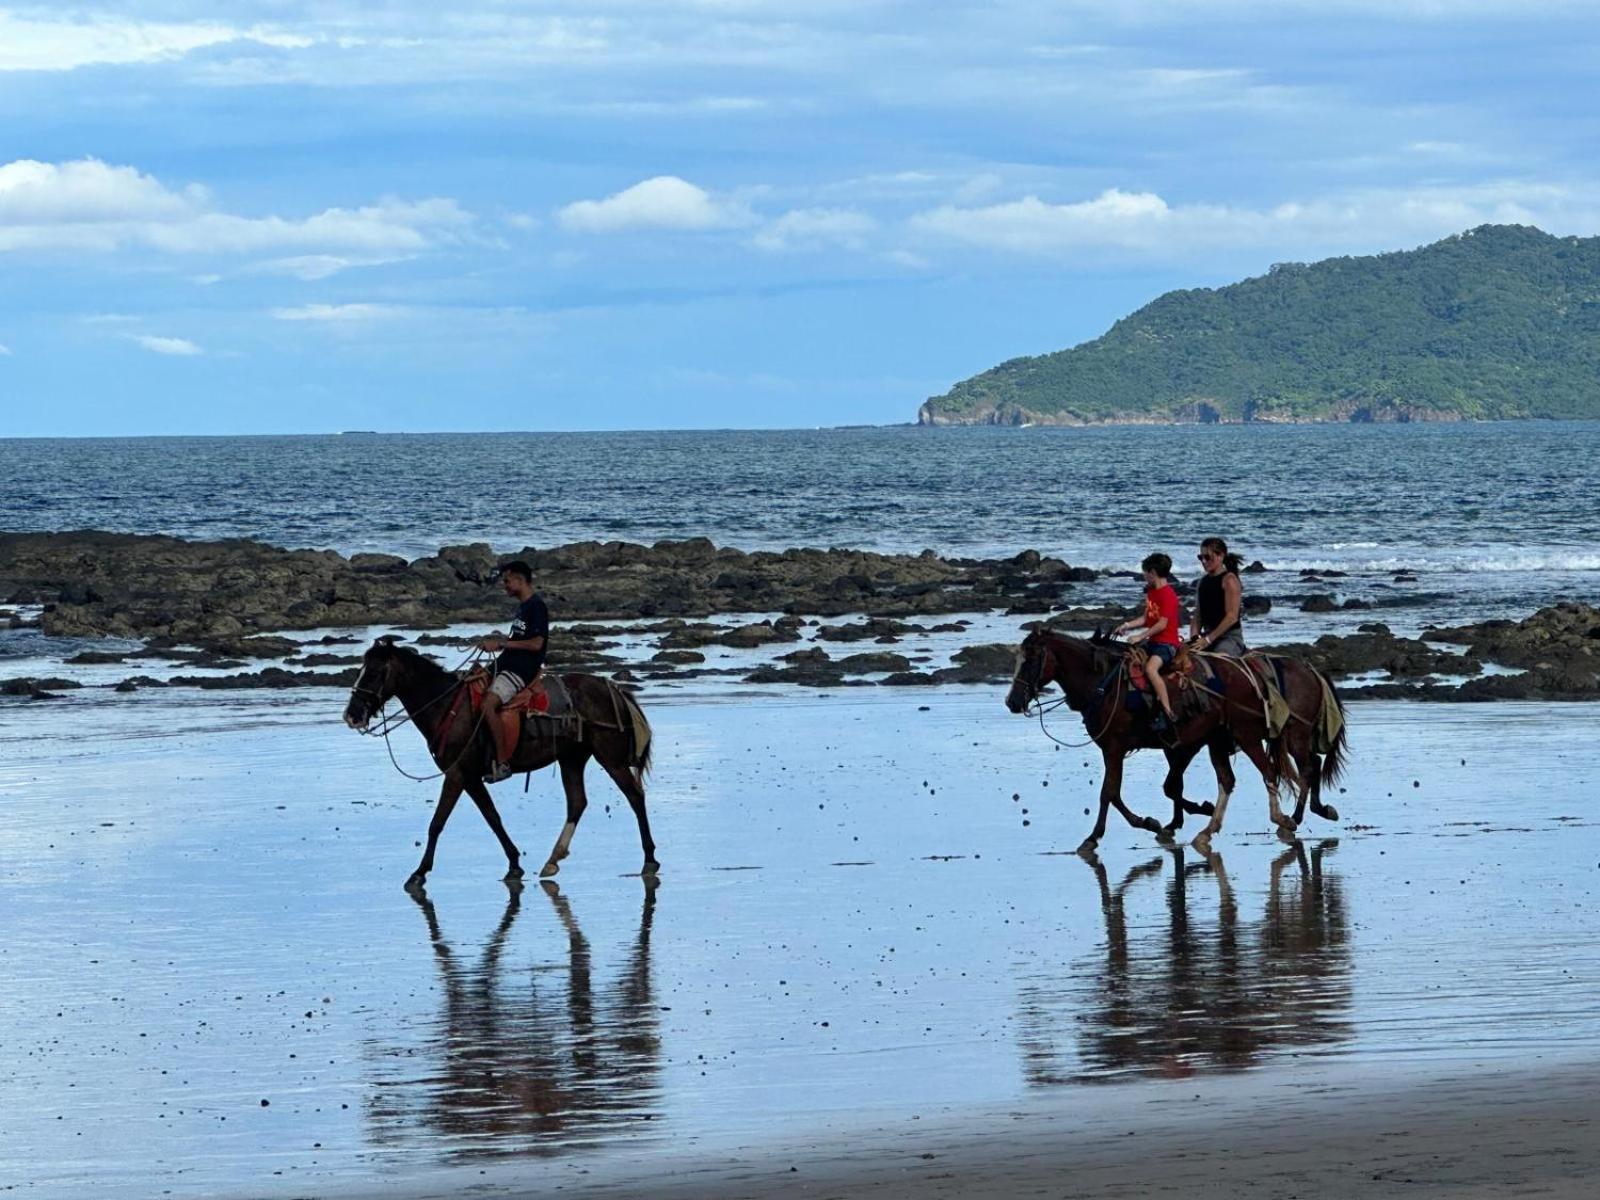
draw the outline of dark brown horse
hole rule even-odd
[[[455,701],[464,680],[413,649],[397,645],[394,637],[382,637],[366,653],[343,717],[352,728],[363,731],[390,699],[397,697],[427,743],[444,779],[422,859],[405,886],[419,887],[433,867],[437,841],[463,791],[471,796],[508,858],[507,881],[523,877],[519,851],[505,830],[483,778],[494,757],[493,742],[472,705]],[[565,726],[562,733],[542,732],[556,723],[542,719],[530,721],[510,765],[517,774],[559,763],[566,800],[566,822],[539,876],[549,878],[557,874],[587,804],[583,775],[590,757],[596,759],[626,797],[638,822],[644,857],[642,873],[650,877],[660,871],[647,817],[643,781],[652,756],[650,727],[637,703],[614,683],[593,675],[562,675],[580,721],[575,735]]]
[[[1079,847],[1080,854],[1093,851],[1104,834],[1108,809],[1114,805],[1130,824],[1168,838],[1182,825],[1184,813],[1205,810],[1182,799],[1182,773],[1202,747],[1207,750],[1218,778],[1218,795],[1208,824],[1193,841],[1198,850],[1209,850],[1211,838],[1222,829],[1227,803],[1237,782],[1229,758],[1235,743],[1261,771],[1268,790],[1271,820],[1281,830],[1292,833],[1294,825],[1281,811],[1278,791],[1282,772],[1280,758],[1268,751],[1269,733],[1259,687],[1239,661],[1219,657],[1211,659],[1223,689],[1218,695],[1201,688],[1185,689],[1178,704],[1178,723],[1162,740],[1152,730],[1145,717],[1127,710],[1126,645],[1098,637],[1089,641],[1038,628],[1024,640],[1006,706],[1014,713],[1026,713],[1048,685],[1059,684],[1071,709],[1082,715],[1090,736],[1102,753],[1105,770],[1095,828]],[[1165,792],[1174,803],[1173,820],[1166,826],[1130,811],[1120,796],[1124,760],[1133,750],[1164,749],[1170,762]]]

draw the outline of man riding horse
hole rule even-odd
[[[480,648],[490,652],[499,652],[494,679],[483,700],[483,722],[491,732],[495,745],[495,760],[484,779],[491,783],[503,781],[512,773],[510,762],[516,751],[516,733],[505,729],[498,717],[499,709],[537,679],[546,658],[549,629],[549,614],[545,601],[533,591],[531,567],[521,559],[504,564],[498,571],[505,593],[520,603],[507,638],[492,634],[480,642]]]

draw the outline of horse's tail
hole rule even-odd
[[[642,789],[645,777],[651,768],[653,757],[653,731],[642,709],[630,693],[623,689],[617,688],[627,712],[633,750],[630,762],[637,783]]]
[[[1338,720],[1338,730],[1324,754],[1321,777],[1323,782],[1329,785],[1335,785],[1341,777],[1346,764],[1345,758],[1348,723],[1344,709],[1331,680],[1319,669],[1316,673],[1323,690],[1323,706],[1319,707],[1319,728],[1324,725],[1321,716],[1322,707],[1331,704]]]

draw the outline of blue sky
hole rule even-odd
[[[1592,101],[1600,34],[1593,4],[1530,0],[1266,0],[985,3],[873,0],[424,4],[318,0],[244,0],[205,18],[177,0],[28,8],[0,3],[0,436],[402,430],[784,427],[911,420],[921,400],[1000,360],[1081,342],[1166,289],[1221,284],[1284,261],[1412,247],[1487,221],[1519,221],[1565,235],[1600,233],[1600,118]]]

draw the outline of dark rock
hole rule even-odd
[[[1332,595],[1318,593],[1305,597],[1300,605],[1300,610],[1309,613],[1326,613],[1335,611],[1338,607]]]
[[[1259,560],[1254,560],[1244,567],[1243,566],[1241,573],[1255,574],[1260,573],[1266,573],[1269,569]]]
[[[1475,675],[1482,671],[1482,662],[1477,658],[1438,651],[1421,640],[1398,638],[1385,630],[1381,633],[1368,631],[1344,636],[1325,635],[1310,646],[1300,645],[1271,648],[1271,652],[1301,657],[1336,679],[1348,675],[1383,671],[1398,679],[1436,674],[1451,675]]]
[[[690,650],[660,650],[652,655],[651,661],[664,664],[675,665],[685,665],[699,663],[706,661],[706,655],[698,651]]]
[[[124,662],[127,656],[124,652],[118,652],[84,651],[65,660],[67,665],[93,665],[116,664]]]
[[[716,643],[737,648],[753,648],[777,642],[788,642],[800,640],[792,625],[778,625],[768,622],[761,622],[724,631],[713,639]]]
[[[48,698],[44,693],[81,688],[81,684],[75,681],[58,678],[41,678],[21,677],[0,680],[0,695],[21,696],[32,698]]]
[[[926,686],[937,685],[940,681],[933,675],[928,673],[915,671],[903,671],[892,674],[879,682],[884,686]]]
[[[333,687],[348,688],[353,685],[358,674],[355,668],[336,673],[322,673],[311,671],[292,671],[279,667],[268,667],[259,671],[223,676],[178,676],[169,680],[167,685],[175,687],[192,687],[204,690],[265,689],[280,689],[310,687]]]
[[[849,674],[889,673],[910,671],[911,661],[903,655],[889,652],[869,652],[849,655],[838,661],[837,665],[840,670]]]
[[[837,664],[805,661],[781,668],[772,666],[760,666],[744,677],[747,683],[783,683],[814,687],[840,686],[847,682]]]
[[[324,653],[301,656],[298,656],[291,660],[296,667],[303,667],[342,666],[362,662],[362,657],[358,656]]]
[[[823,625],[818,630],[816,636],[819,640],[843,642],[874,640],[885,637],[897,637],[908,632],[919,631],[919,627],[896,621],[880,619],[870,619],[861,623],[846,625]]]
[[[349,563],[352,569],[360,571],[385,572],[401,571],[408,567],[407,560],[399,556],[375,553],[357,553],[350,556]]]
[[[1246,595],[1242,597],[1241,609],[1244,616],[1261,616],[1271,612],[1272,602],[1269,597],[1256,595]]]
[[[1364,599],[1356,598],[1346,598],[1340,607],[1344,610],[1359,610],[1370,609],[1374,607],[1372,602]]]

